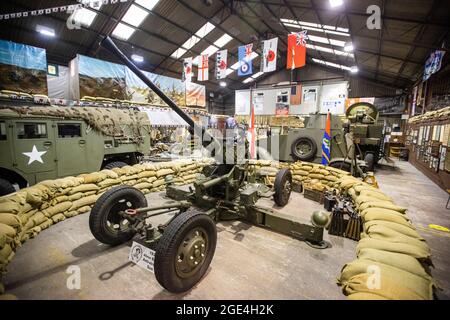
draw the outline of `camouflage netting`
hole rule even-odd
[[[31,115],[35,116],[52,117],[68,119],[80,119],[85,121],[93,128],[109,136],[133,138],[139,138],[145,134],[144,130],[150,131],[150,122],[146,113],[141,112],[130,109],[98,108],[94,107],[6,107],[0,106],[0,116],[11,117],[24,116]]]
[[[436,121],[442,121],[450,119],[450,106],[439,110],[427,112],[425,114],[413,117],[408,120],[409,124],[413,124],[425,122]]]
[[[349,176],[347,172],[317,164],[302,162],[287,164],[263,160],[250,162],[250,170],[255,170],[268,185],[272,185],[279,169],[288,167],[292,170],[294,183],[307,183],[314,186],[317,190],[332,189],[352,197],[364,221],[364,231],[357,247],[357,259],[344,267],[338,282],[349,299],[432,299],[435,283],[428,271],[431,264],[429,247],[413,226],[405,213],[406,209],[395,205],[392,199],[378,189],[356,178]],[[193,183],[204,167],[212,163],[211,158],[198,161],[184,160],[162,163],[129,166],[50,181],[45,181],[11,195],[0,198],[0,273],[5,273],[8,265],[21,245],[52,225],[64,220],[89,211],[97,199],[106,191],[115,186],[124,184],[135,187],[144,193],[157,192],[165,189],[167,175],[172,175],[175,183],[179,185]],[[0,299],[10,299],[11,295],[3,295],[4,288],[0,280]],[[379,283],[373,281],[373,271],[379,270],[380,279]]]

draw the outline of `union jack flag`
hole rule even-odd
[[[305,30],[298,33],[297,32],[296,45],[299,46],[306,46],[306,40],[308,39],[307,32],[306,30]]]

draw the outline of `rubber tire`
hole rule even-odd
[[[374,172],[375,166],[375,155],[372,153],[367,153],[365,156],[364,160],[366,163],[367,171],[372,172]]]
[[[349,172],[351,171],[351,165],[348,163],[344,162],[334,162],[335,163],[331,163],[329,166],[333,168],[339,169],[344,171]]]
[[[128,165],[127,163],[119,161],[115,161],[117,162],[111,162],[107,164],[103,167],[103,169],[107,169],[110,170],[114,168],[121,168]]]
[[[301,161],[307,161],[314,160],[315,157],[317,152],[317,145],[316,143],[311,137],[307,136],[297,138],[292,144],[291,147],[291,154],[294,160],[296,161],[300,160]],[[301,142],[308,142],[311,146],[311,152],[305,155],[301,155],[297,153],[297,149],[296,146]]]
[[[91,232],[96,239],[102,243],[113,246],[122,244],[134,237],[135,232],[131,231],[114,234],[106,227],[106,219],[111,207],[117,200],[125,197],[126,196],[133,205],[134,208],[147,207],[147,201],[143,193],[137,189],[129,186],[117,186],[107,191],[97,200],[92,209],[89,218],[89,226]]]
[[[154,270],[155,276],[160,285],[170,292],[175,293],[180,293],[188,291],[199,282],[207,271],[215,253],[217,238],[217,230],[214,221],[206,214],[196,211],[187,211],[177,216],[166,228],[156,248],[154,264]],[[209,239],[209,245],[207,255],[205,260],[199,271],[189,278],[182,278],[177,275],[175,268],[175,261],[178,249],[181,243],[188,232],[194,228],[201,226],[208,233]]]
[[[16,191],[13,185],[7,180],[0,178],[0,196],[3,196],[16,192]]]
[[[291,186],[291,193],[292,191],[292,174],[290,170],[288,169],[282,169],[277,173],[274,185],[275,192],[274,197],[274,202],[280,207],[284,207],[288,203],[290,198],[290,194],[286,201],[283,197],[283,188],[286,181],[287,180],[290,182]]]

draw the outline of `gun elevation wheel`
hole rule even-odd
[[[283,207],[288,204],[292,190],[292,172],[288,169],[281,169],[277,174],[274,185],[275,191],[274,197],[274,201],[278,206]]]
[[[215,252],[217,237],[217,231],[214,221],[207,215],[200,212],[188,211],[177,216],[166,228],[157,246],[155,255],[154,268],[156,279],[164,288],[170,292],[178,293],[187,291],[200,281],[208,269]]]
[[[147,201],[143,193],[133,187],[127,186],[118,186],[107,191],[97,200],[92,209],[89,218],[89,225],[91,232],[98,241],[112,246],[121,244],[127,242],[135,235],[135,231],[130,228],[129,221],[117,213],[130,209],[135,209],[147,206]]]

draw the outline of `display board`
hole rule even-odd
[[[255,110],[255,115],[305,115],[318,112],[325,113],[329,110],[332,114],[336,114],[340,115],[345,113],[345,103],[348,93],[348,82],[341,82],[337,83],[320,85],[302,85],[284,86],[247,90],[239,90],[235,92],[235,115],[250,115],[250,103],[253,103]]]
[[[47,95],[47,66],[46,53],[45,49],[30,46],[7,41],[0,40],[0,90],[7,90],[21,92],[25,92],[29,94],[40,94]]]
[[[69,100],[70,99],[69,88],[70,90],[69,83],[69,68],[62,66],[58,66],[58,72],[56,76],[48,74],[47,77],[48,94],[49,98]]]

